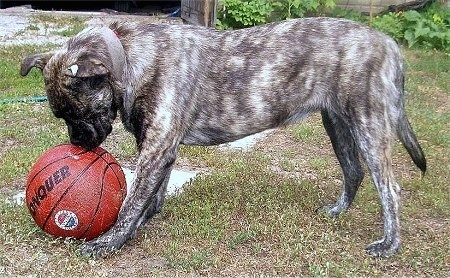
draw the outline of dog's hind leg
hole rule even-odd
[[[329,111],[322,110],[322,121],[326,131],[331,141],[335,153],[342,169],[343,175],[343,191],[336,203],[323,207],[323,210],[333,217],[337,216],[348,208],[351,204],[362,181],[364,176],[364,172],[360,162],[358,147],[355,143],[349,127],[339,116]]]
[[[399,219],[400,193],[400,188],[395,179],[393,173],[391,152],[394,141],[389,120],[381,115],[373,115],[365,120],[364,124],[360,123],[352,127],[358,144],[365,161],[369,169],[380,199],[383,217],[384,231],[383,237],[369,245],[366,250],[370,255],[387,257],[397,252],[400,246],[400,226]]]

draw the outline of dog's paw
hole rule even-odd
[[[82,256],[89,257],[93,257],[91,258],[97,259],[105,257],[118,251],[120,247],[117,246],[113,244],[110,241],[102,240],[102,238],[98,238],[98,239],[83,243],[80,248],[80,252]]]
[[[393,255],[398,252],[400,245],[398,242],[388,242],[385,240],[379,240],[367,246],[366,250],[369,255],[376,257],[388,257]]]
[[[336,218],[347,209],[343,206],[339,204],[329,204],[331,205],[326,205],[322,207],[317,210],[319,212],[321,212],[333,218]]]

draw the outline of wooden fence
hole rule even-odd
[[[204,26],[211,27],[215,27],[216,16],[216,12],[218,0],[181,0],[181,18],[185,21],[191,24]]]

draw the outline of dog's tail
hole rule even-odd
[[[423,151],[417,139],[407,118],[404,112],[399,119],[397,127],[397,133],[400,140],[412,159],[416,166],[421,170],[423,175],[425,174],[427,166],[426,165],[426,159]]]
[[[406,112],[404,106],[404,90],[405,78],[403,72],[400,75],[399,73],[396,85],[397,85],[397,89],[401,92],[400,96],[402,99],[401,103],[401,107],[399,110],[400,114],[398,118],[397,127],[396,129],[398,138],[406,149],[415,164],[422,172],[422,176],[425,175],[426,169],[426,159],[423,151],[413,131],[410,123],[407,117]]]

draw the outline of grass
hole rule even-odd
[[[2,99],[22,97],[27,97],[40,96],[44,94],[43,87],[43,81],[42,74],[37,70],[32,70],[29,75],[31,77],[26,79],[20,76],[20,62],[19,58],[23,57],[27,54],[47,51],[55,47],[55,45],[38,46],[30,45],[14,48],[10,47],[4,48],[0,48],[0,90]],[[6,105],[3,109],[7,109]]]
[[[32,17],[29,27],[32,30],[40,30],[39,26],[43,26],[46,33],[50,32],[53,34],[59,35],[65,37],[70,37],[78,33],[86,27],[85,20],[86,22],[86,17],[70,16],[65,16],[55,17],[54,15],[45,13],[38,13]]]
[[[408,66],[406,85],[407,112],[427,156],[429,172],[422,178],[399,143],[394,150],[394,164],[397,177],[402,187],[402,249],[398,255],[387,259],[368,257],[364,251],[366,245],[381,236],[382,225],[377,194],[369,178],[365,179],[352,208],[338,219],[331,219],[315,211],[322,205],[334,201],[339,194],[341,178],[338,165],[317,115],[300,124],[279,131],[262,142],[251,152],[225,151],[212,147],[180,147],[179,160],[193,167],[207,170],[188,185],[182,193],[167,198],[162,212],[139,231],[136,237],[114,256],[96,261],[81,257],[78,253],[79,241],[67,239],[55,239],[42,232],[33,222],[25,206],[12,205],[6,202],[13,194],[24,189],[24,180],[28,170],[41,153],[52,146],[67,141],[66,129],[63,122],[53,117],[46,103],[0,103],[0,276],[152,276],[197,275],[220,276],[272,276],[357,277],[414,276],[446,277],[450,272],[450,198],[448,183],[450,175],[450,60],[448,55],[438,52],[403,49]],[[44,95],[42,76],[35,69],[26,79],[18,76],[20,59],[24,54],[48,50],[54,46],[24,46],[20,47],[0,47],[0,84],[1,98]],[[134,160],[135,153],[133,138],[118,125],[105,143],[106,148],[124,163]]]

